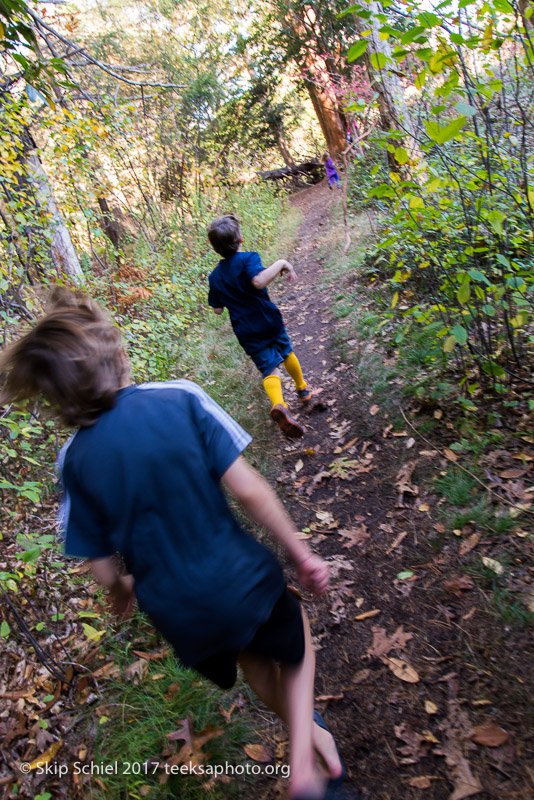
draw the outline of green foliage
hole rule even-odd
[[[374,21],[392,49],[375,55],[374,67],[381,70],[411,69],[418,59],[423,66],[415,78],[417,112],[423,123],[404,130],[390,130],[376,138],[389,157],[390,173],[375,169],[377,183],[368,191],[371,199],[389,207],[377,247],[369,254],[368,265],[391,287],[392,297],[389,318],[396,323],[392,326],[384,319],[385,332],[391,331],[402,358],[414,346],[414,328],[425,329],[436,345],[428,350],[424,365],[455,371],[462,394],[460,403],[465,411],[475,411],[482,396],[502,397],[510,385],[527,377],[534,364],[534,190],[534,162],[531,155],[534,138],[530,91],[532,76],[531,44],[526,19],[500,1],[473,7],[477,20],[477,32],[474,36],[462,12],[442,4],[433,12],[419,13],[419,7],[407,5],[397,27],[379,16]],[[439,29],[439,36],[431,37],[429,29]],[[451,27],[451,19],[456,16],[457,27]]]

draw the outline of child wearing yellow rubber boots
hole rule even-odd
[[[305,430],[290,414],[282,392],[280,365],[282,364],[293,380],[299,400],[303,403],[308,403],[313,395],[304,378],[300,364],[292,348],[280,311],[270,299],[266,287],[278,275],[287,272],[290,283],[296,282],[296,274],[291,264],[282,258],[276,261],[270,266],[264,269],[259,255],[254,252],[243,252],[241,248],[243,240],[239,220],[235,215],[229,214],[213,220],[208,229],[208,236],[213,249],[223,258],[209,276],[209,291],[208,302],[216,314],[221,314],[227,307],[233,329],[241,346],[252,359],[262,375],[265,390],[272,404],[270,415],[284,433],[291,438],[300,438]]]

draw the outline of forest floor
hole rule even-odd
[[[299,275],[296,286],[286,287],[278,299],[296,352],[315,395],[309,406],[299,410],[288,381],[285,397],[307,431],[300,441],[279,440],[277,486],[292,516],[318,553],[327,558],[332,568],[332,587],[325,600],[304,599],[317,648],[316,702],[336,736],[347,768],[347,783],[362,800],[493,798],[534,798],[533,678],[534,648],[528,626],[502,623],[488,600],[487,592],[465,572],[470,550],[477,547],[477,557],[494,555],[495,540],[466,528],[460,537],[445,534],[446,526],[431,480],[451,468],[438,433],[425,440],[374,405],[371,392],[356,379],[351,357],[342,362],[336,342],[346,337],[331,309],[349,284],[328,285],[324,267],[345,240],[340,215],[341,198],[323,182],[292,197],[292,203],[304,214],[294,251],[289,257]],[[352,223],[352,251],[360,250],[370,233],[368,218],[363,214]],[[278,752],[284,749],[285,731],[273,719],[269,731]],[[283,795],[282,781],[258,796],[265,800]],[[352,337],[345,345],[345,352],[356,352],[367,344]],[[525,567],[527,584],[533,569]]]

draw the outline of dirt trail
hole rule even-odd
[[[522,709],[499,709],[499,680],[491,666],[491,651],[499,646],[500,632],[477,603],[474,593],[447,592],[444,584],[459,568],[455,560],[433,550],[428,540],[436,534],[436,522],[430,518],[432,498],[407,492],[399,504],[398,473],[404,463],[415,459],[421,472],[436,468],[436,452],[420,441],[406,447],[412,431],[393,436],[387,419],[376,413],[365,391],[356,392],[351,364],[341,364],[331,343],[337,322],[331,316],[332,299],[342,292],[342,287],[321,287],[321,251],[328,228],[328,206],[341,200],[324,182],[295,196],[291,202],[304,213],[297,246],[290,256],[300,280],[278,300],[307,380],[318,392],[310,406],[301,410],[298,419],[306,425],[306,437],[295,442],[280,439],[279,489],[296,523],[308,533],[313,548],[332,562],[333,586],[327,600],[306,603],[317,645],[317,705],[336,734],[347,768],[347,782],[363,800],[460,799],[468,796],[510,798],[534,797],[528,788],[528,766],[522,776],[512,762],[517,755],[508,739],[499,747],[478,747],[469,740],[474,726],[487,722],[521,730]],[[289,382],[285,389],[292,411],[299,411]],[[473,640],[472,631],[486,625],[486,633]],[[414,575],[400,580],[397,575],[409,569]],[[504,655],[497,671],[509,668]],[[283,739],[282,731],[274,726],[274,738]],[[279,797],[275,786],[264,797]],[[407,470],[406,485],[413,480]]]

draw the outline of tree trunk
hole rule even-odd
[[[339,103],[327,64],[327,56],[320,55],[323,51],[318,42],[314,40],[315,34],[308,30],[302,19],[295,14],[291,20],[291,27],[295,38],[302,42],[301,55],[298,59],[304,71],[306,87],[322,130],[330,156],[336,158],[342,153],[346,145],[346,122]]]
[[[319,85],[310,80],[305,83],[324,136],[330,156],[336,159],[342,152],[346,145],[346,139],[344,119],[337,105],[337,100],[333,91],[328,91],[327,86]],[[312,74],[316,74],[311,70],[318,68],[315,63],[309,70]],[[329,75],[325,77],[329,82]]]
[[[84,284],[84,276],[77,255],[68,230],[57,205],[47,176],[44,170],[33,138],[28,133],[25,143],[24,152],[27,177],[34,191],[35,199],[43,216],[47,221],[42,225],[50,247],[50,255],[59,278],[66,276],[79,286]]]

